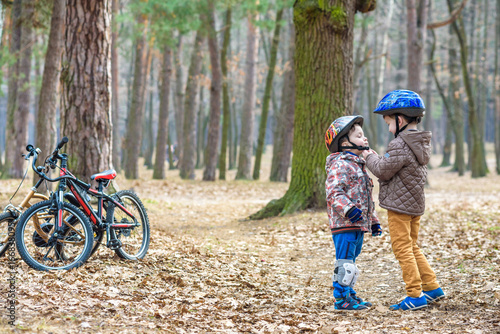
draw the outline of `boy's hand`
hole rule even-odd
[[[372,226],[371,224],[372,235],[373,237],[377,236],[381,236],[382,234],[382,229],[380,225],[381,224],[373,224]]]
[[[370,150],[366,150],[362,151],[363,157],[363,158],[367,159],[366,158],[368,155],[374,153],[372,154],[377,154],[377,152],[372,149],[368,149]]]
[[[352,223],[354,223],[362,220],[363,219],[361,210],[354,206],[350,209],[348,211],[346,214],[346,215]]]

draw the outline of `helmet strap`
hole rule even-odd
[[[369,150],[370,148],[366,146],[359,146],[355,144],[350,141],[349,137],[347,137],[347,141],[352,145],[350,146],[342,146],[341,145],[340,150],[347,149],[353,149],[362,150]]]
[[[405,130],[408,125],[409,124],[404,125],[400,130],[399,125],[399,117],[396,113],[395,117],[396,127],[395,138],[397,138],[397,137],[401,132]]]

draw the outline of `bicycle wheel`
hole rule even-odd
[[[149,247],[150,237],[150,229],[148,217],[145,209],[141,201],[134,192],[127,190],[121,190],[112,197],[124,206],[126,210],[133,214],[138,225],[134,227],[126,228],[110,228],[110,239],[117,239],[121,241],[121,247],[115,250],[116,254],[123,259],[133,260],[142,259],[146,254]],[[123,209],[110,203],[108,207],[107,216],[107,222],[113,224],[134,224],[135,222]]]
[[[89,258],[93,245],[93,231],[88,219],[83,212],[73,205],[68,203],[63,203],[63,220],[64,224],[63,231],[58,238],[54,237],[54,227],[56,223],[56,211],[53,206],[53,201],[49,200],[35,204],[31,207],[21,216],[16,229],[16,243],[18,251],[22,259],[31,267],[37,270],[45,271],[52,270],[66,270],[79,267]]]
[[[16,218],[14,216],[11,212],[7,211],[0,214],[0,257],[4,256],[4,255],[7,251],[9,247],[9,226],[15,227],[13,224]]]

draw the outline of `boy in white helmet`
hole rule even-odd
[[[353,288],[360,272],[355,263],[356,259],[361,251],[365,232],[371,231],[373,236],[378,236],[383,233],[374,210],[372,195],[373,183],[366,171],[364,159],[360,156],[363,151],[368,149],[368,142],[362,130],[363,118],[359,116],[345,116],[337,119],[331,124],[325,135],[325,143],[331,154],[327,157],[325,167],[327,175],[325,186],[326,190],[327,208],[331,232],[335,247],[336,257],[333,281],[335,304],[335,309],[346,310],[362,310],[373,305],[356,296],[356,292]]]

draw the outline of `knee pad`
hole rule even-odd
[[[355,284],[360,273],[360,271],[357,267],[352,260],[340,259],[335,261],[335,268],[333,276],[333,282],[338,282],[340,285],[353,287]]]

